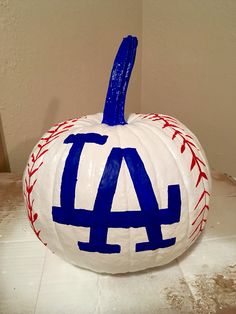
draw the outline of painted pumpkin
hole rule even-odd
[[[24,195],[30,223],[37,237],[51,250],[71,263],[98,272],[117,273],[132,272],[169,263],[185,251],[200,235],[205,225],[209,208],[210,182],[209,168],[203,151],[195,135],[175,118],[161,114],[131,114],[126,121],[124,117],[124,107],[127,88],[135,58],[137,43],[136,37],[128,36],[123,41],[118,51],[111,74],[104,112],[66,121],[53,126],[41,139],[33,150],[24,174]]]

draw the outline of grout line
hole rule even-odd
[[[43,264],[42,269],[40,280],[38,287],[38,290],[36,298],[35,305],[33,313],[35,314],[36,312],[37,307],[38,303],[38,299],[39,295],[42,282],[42,280],[44,272],[45,264],[46,262],[47,250],[45,250],[44,260]]]
[[[187,276],[185,275],[180,263],[179,258],[176,258],[176,260],[178,267],[179,268],[183,278],[188,288],[192,298],[195,300],[196,300],[195,296],[194,295],[194,291],[193,291],[189,281],[187,280]]]
[[[236,238],[236,235],[223,236],[210,238],[206,238],[206,235],[205,238],[203,234],[203,239],[202,237],[201,242],[205,242],[218,240],[231,239]]]

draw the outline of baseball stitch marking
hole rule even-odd
[[[172,141],[178,136],[183,140],[180,150],[182,155],[187,147],[192,155],[192,159],[190,167],[190,171],[192,171],[194,167],[197,167],[199,173],[198,178],[196,184],[196,189],[201,181],[203,184],[203,191],[201,195],[198,200],[197,204],[195,205],[194,210],[195,210],[202,206],[198,214],[192,222],[192,226],[195,227],[189,237],[193,242],[203,230],[207,220],[205,216],[206,210],[209,211],[209,207],[207,199],[211,195],[204,185],[204,180],[209,180],[203,167],[207,168],[205,164],[197,155],[195,151],[199,149],[195,145],[190,139],[194,139],[189,135],[184,133],[184,129],[178,125],[178,121],[174,118],[166,115],[151,113],[153,114],[148,114],[143,116],[143,118],[151,119],[153,121],[160,121],[164,122],[162,129],[168,128],[173,130]]]
[[[34,175],[43,164],[43,162],[39,163],[39,158],[46,154],[48,150],[46,146],[59,137],[62,133],[67,132],[70,128],[74,126],[74,124],[79,118],[76,119],[71,119],[55,125],[47,132],[49,135],[40,139],[40,141],[36,148],[38,148],[37,152],[32,153],[30,157],[31,161],[27,166],[27,170],[25,178],[25,188],[24,197],[25,197],[28,214],[28,217],[30,221],[31,227],[38,238],[45,246],[48,243],[44,243],[41,238],[40,235],[41,230],[36,230],[35,223],[38,218],[38,213],[34,211],[33,207],[34,203],[34,198],[33,200],[31,194],[36,183],[37,179],[32,180]]]

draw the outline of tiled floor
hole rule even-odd
[[[206,230],[203,235],[191,249],[180,258],[164,267],[129,275],[101,275],[77,268],[63,261],[45,248],[34,235],[30,228],[22,202],[21,191],[21,182],[19,176],[12,174],[0,174],[0,313],[18,314],[37,313],[63,314],[78,313],[84,314],[91,313],[150,314],[154,313],[167,314],[190,313],[236,313],[236,184],[224,176],[214,173],[213,196],[211,200],[211,211]]]

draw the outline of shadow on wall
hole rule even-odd
[[[40,136],[53,126],[53,124],[60,122],[62,121],[57,121],[58,117],[59,108],[60,106],[60,102],[58,98],[54,97],[49,103],[47,109],[44,121],[43,122]]]
[[[11,162],[11,168],[14,169],[18,169],[20,170],[16,172],[23,172],[27,163],[30,154],[34,147],[38,142],[45,132],[49,129],[56,123],[61,122],[56,120],[58,120],[58,115],[60,104],[60,103],[59,99],[55,97],[49,102],[47,108],[46,112],[45,117],[41,123],[37,125],[41,126],[38,131],[34,132],[35,137],[29,138],[28,135],[30,134],[25,134],[22,141],[18,143],[17,144],[9,153],[10,158]]]
[[[1,114],[0,117],[0,172],[10,172],[10,166],[7,152],[5,138],[4,136],[2,123]]]

